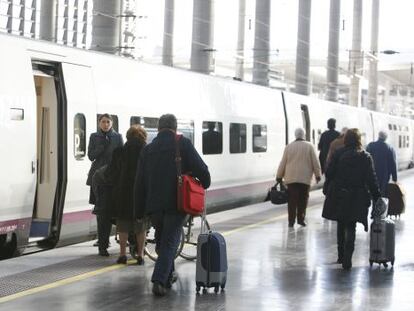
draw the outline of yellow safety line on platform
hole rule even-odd
[[[14,294],[0,298],[0,304],[3,303],[20,298],[47,290],[66,285],[108,272],[120,269],[126,266],[122,264],[116,264],[108,267],[103,268],[61,280],[41,286],[37,287]],[[283,218],[287,217],[287,213],[265,220],[252,224],[247,225],[231,230],[221,233],[225,236],[227,236],[238,232],[257,227],[264,224],[270,223]],[[307,208],[309,210],[314,208],[318,205],[314,205]],[[135,260],[129,260],[128,263],[130,264],[135,263]]]

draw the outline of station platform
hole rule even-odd
[[[336,262],[336,223],[321,219],[321,211],[324,198],[320,190],[311,192],[307,215],[307,227],[288,228],[286,205],[275,206],[268,202],[253,205],[209,215],[208,219],[213,229],[221,232],[226,236],[229,268],[226,289],[223,293],[214,294],[212,290],[206,294],[195,295],[195,263],[178,257],[175,265],[180,278],[164,298],[153,297],[150,280],[154,264],[146,257],[144,266],[115,264],[118,253],[118,245],[113,240],[109,259],[97,256],[97,248],[92,246],[93,241],[11,259],[0,262],[0,310],[175,310],[402,310],[412,310],[414,302],[412,291],[414,287],[414,195],[411,190],[414,186],[414,170],[400,172],[400,181],[406,190],[407,202],[406,213],[396,220],[396,260],[394,268],[374,265],[371,269],[368,262],[369,250],[369,233],[364,232],[362,225],[358,224],[352,271],[345,271]]]

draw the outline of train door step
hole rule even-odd
[[[33,219],[32,221],[30,233],[30,237],[47,237],[49,236],[50,228],[50,220],[44,219]]]

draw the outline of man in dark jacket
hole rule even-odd
[[[185,215],[177,211],[177,171],[175,159],[176,151],[176,139],[177,121],[175,115],[167,114],[160,117],[158,125],[158,135],[152,142],[143,149],[139,163],[135,182],[134,201],[137,219],[149,215],[156,232],[156,248],[158,256],[152,276],[153,288],[153,293],[158,296],[166,295],[166,288],[169,288],[176,279],[174,272],[174,259],[180,241],[181,229]],[[210,175],[208,169],[189,139],[182,137],[178,140],[183,173],[191,172],[191,175],[199,179],[204,188],[208,188],[210,184]]]
[[[332,118],[330,118],[327,122],[328,130],[321,134],[320,140],[318,144],[318,149],[320,152],[319,157],[322,173],[325,173],[326,167],[325,168],[326,161],[331,143],[331,142],[337,138],[340,134],[339,132],[335,130],[336,124],[336,120]]]
[[[378,181],[382,195],[386,196],[387,186],[391,175],[393,181],[397,183],[397,172],[396,157],[394,149],[390,145],[386,143],[387,135],[384,131],[380,131],[378,135],[378,141],[369,143],[366,149],[371,155],[373,159],[376,173]]]

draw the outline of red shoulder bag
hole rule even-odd
[[[194,216],[198,216],[202,214],[204,209],[205,195],[205,191],[200,182],[196,179],[190,175],[186,174],[182,174],[181,161],[179,146],[179,141],[182,135],[176,135],[175,139],[176,141],[176,156],[175,158],[177,170],[177,208],[180,212]]]

